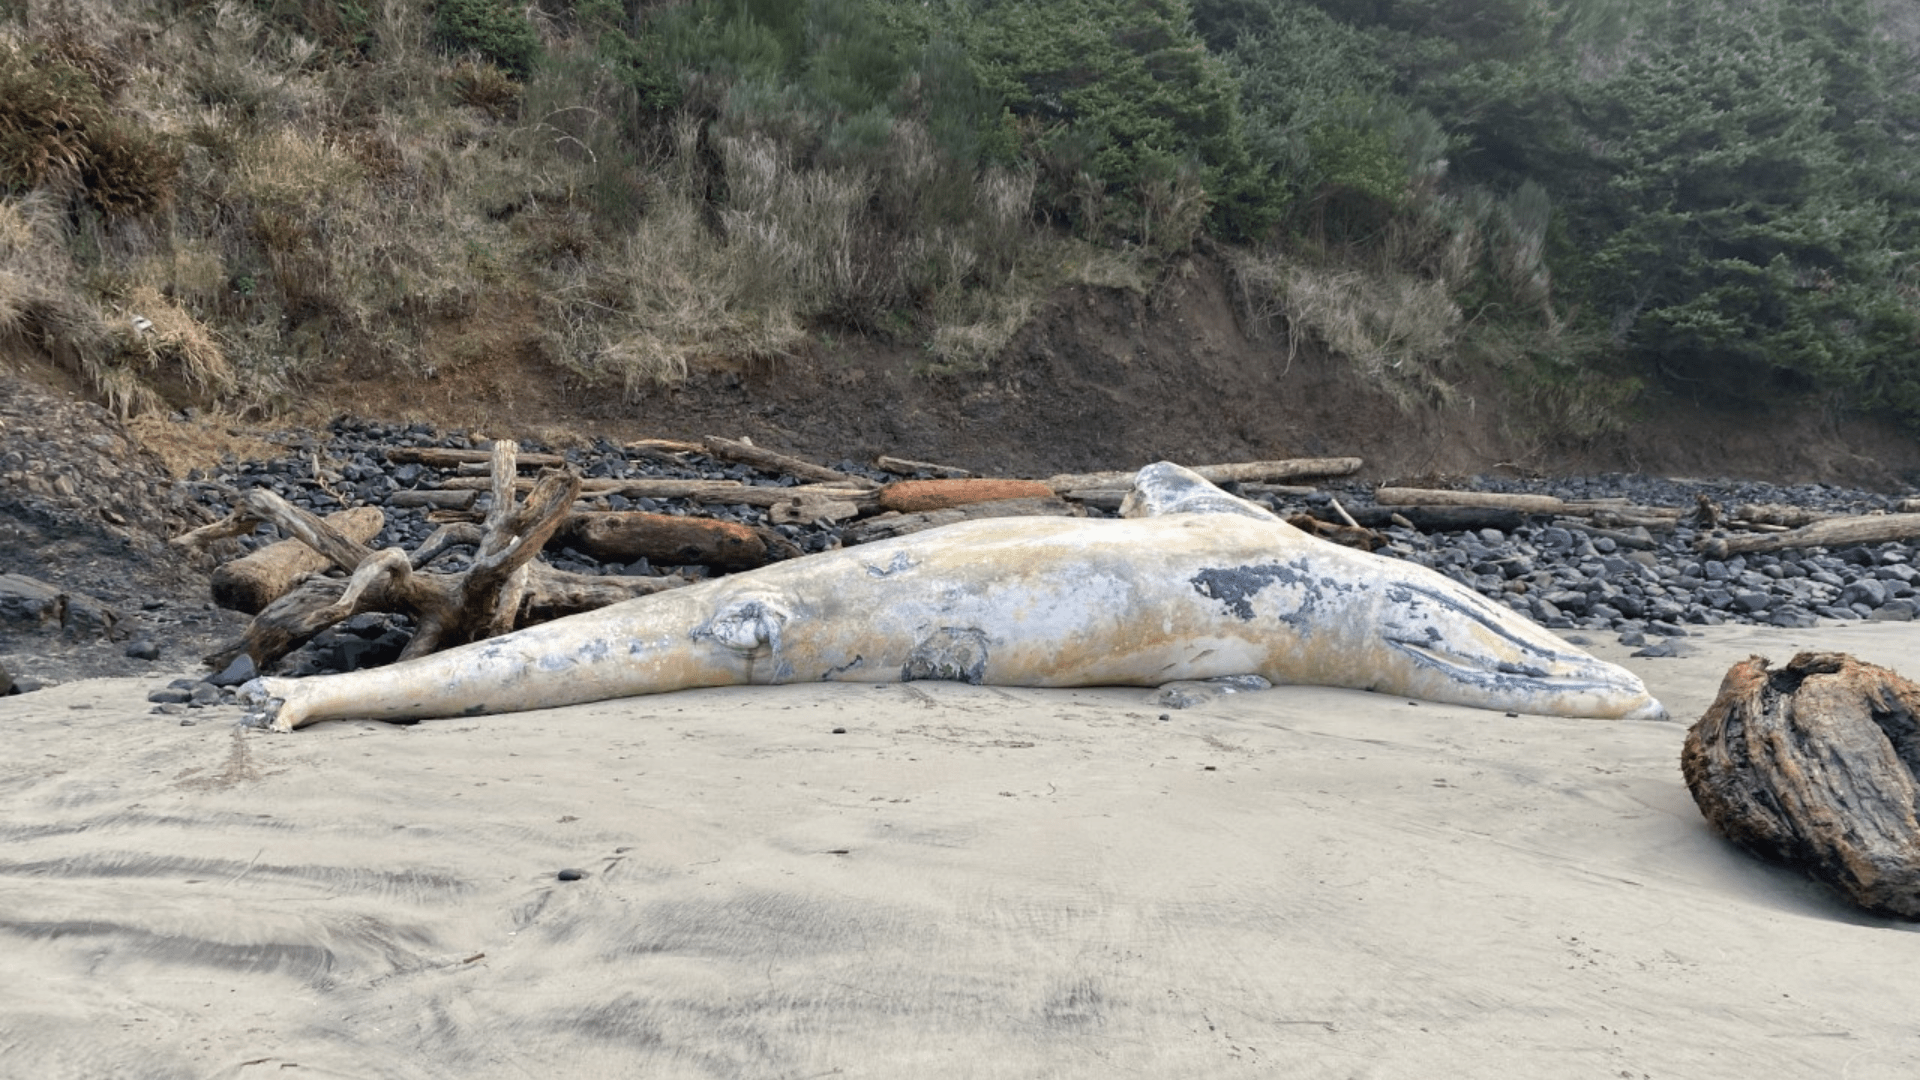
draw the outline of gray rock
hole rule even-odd
[[[1874,621],[1911,621],[1915,618],[1916,606],[1911,600],[1893,600],[1874,611],[1866,617]]]
[[[1865,605],[1869,608],[1879,608],[1889,600],[1886,582],[1876,578],[1861,578],[1843,588],[1838,599],[1841,606]]]
[[[1559,590],[1547,594],[1542,599],[1544,604],[1550,604],[1561,613],[1571,612],[1576,614],[1586,612],[1590,604],[1590,599],[1586,593],[1575,590]]]
[[[242,653],[220,672],[209,677],[206,681],[217,687],[227,687],[238,686],[259,676],[253,661],[249,655]]]
[[[1771,612],[1767,621],[1773,625],[1790,628],[1812,628],[1818,625],[1819,619],[1811,612],[1793,606],[1783,606]]]

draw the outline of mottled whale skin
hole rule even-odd
[[[411,719],[508,712],[700,687],[829,681],[884,682],[937,679],[1017,687],[1146,686],[1253,673],[1274,682],[1364,689],[1436,702],[1563,717],[1653,719],[1666,713],[1634,674],[1586,654],[1546,630],[1428,569],[1318,540],[1176,465],[1164,462],[1142,469],[1119,519],[1012,518],[972,521],[791,561],[637,599],[383,668],[329,676],[256,679],[245,688],[254,724],[284,731],[329,718]]]

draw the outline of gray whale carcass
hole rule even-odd
[[[1119,519],[1017,518],[978,520],[815,555],[621,603],[382,668],[327,676],[254,679],[244,689],[252,724],[286,731],[329,718],[411,719],[508,712],[700,687],[828,681],[887,682],[933,679],[1018,687],[1143,686],[1252,674],[1274,682],[1365,689],[1437,702],[1564,717],[1650,719],[1666,715],[1636,675],[1581,651],[1523,617],[1426,568],[1320,541],[1178,466],[1164,462],[1141,469]]]

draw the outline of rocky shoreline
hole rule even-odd
[[[394,505],[395,495],[436,485],[440,474],[422,465],[390,462],[387,451],[396,447],[479,448],[485,441],[423,425],[342,419],[323,430],[285,433],[275,439],[284,451],[263,460],[232,461],[172,483],[138,488],[153,506],[126,506],[125,484],[111,516],[50,504],[45,493],[0,490],[0,517],[17,543],[0,571],[38,576],[120,611],[108,633],[31,636],[0,623],[0,657],[27,686],[89,675],[175,670],[191,665],[198,649],[236,635],[243,618],[207,604],[203,577],[182,572],[155,535],[226,511],[231,493],[264,485],[299,506],[324,514],[353,504],[378,506],[387,524],[371,545],[415,547],[433,531],[426,508]],[[1653,655],[1678,655],[1690,628],[1732,622],[1804,627],[1826,620],[1912,620],[1920,609],[1920,573],[1913,545],[1901,542],[1710,559],[1694,547],[1707,532],[1682,520],[1669,529],[1583,530],[1532,517],[1517,528],[1426,533],[1398,524],[1377,530],[1389,541],[1381,553],[1423,564],[1572,637],[1610,634]],[[1475,477],[1462,485],[1484,491],[1549,495],[1570,501],[1623,498],[1636,505],[1692,509],[1702,498],[1720,505],[1762,501],[1834,513],[1861,514],[1892,509],[1897,497],[1825,484],[1783,485],[1612,474],[1551,480]],[[527,441],[528,452],[558,452],[586,478],[730,480],[757,486],[794,487],[803,480],[697,454],[635,453],[603,441],[558,451]],[[398,618],[362,616],[326,633],[285,661],[283,670],[310,673],[385,663],[405,643],[408,627]],[[611,495],[606,508],[713,517],[773,530],[807,554],[840,546],[846,529],[839,524],[774,524],[763,506],[694,504]],[[1335,500],[1355,513],[1372,505],[1370,484],[1331,481],[1310,494],[1256,496],[1283,515],[1326,514]],[[588,574],[709,574],[708,568],[604,563],[565,547],[545,556],[557,568]],[[219,697],[185,679],[165,703],[178,710]],[[840,460],[831,468],[881,481],[900,478],[860,463]],[[245,550],[277,539],[266,529],[232,543]],[[126,513],[154,524],[144,544]]]

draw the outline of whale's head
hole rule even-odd
[[[1403,565],[1383,574],[1378,634],[1381,647],[1407,664],[1408,678],[1423,696],[1438,700],[1549,715],[1613,719],[1666,720],[1669,714],[1633,672],[1588,653],[1528,619],[1422,567]]]
[[[1273,675],[1303,681],[1362,687],[1455,704],[1568,717],[1667,719],[1667,712],[1632,672],[1592,656],[1525,617],[1430,569],[1402,560],[1341,547],[1293,528],[1262,506],[1227,493],[1193,470],[1163,461],[1139,470],[1122,516],[1142,518],[1215,514],[1225,522],[1243,518],[1259,521],[1270,544],[1269,557],[1203,568],[1188,583],[1235,623],[1268,621],[1273,635],[1299,643]]]

